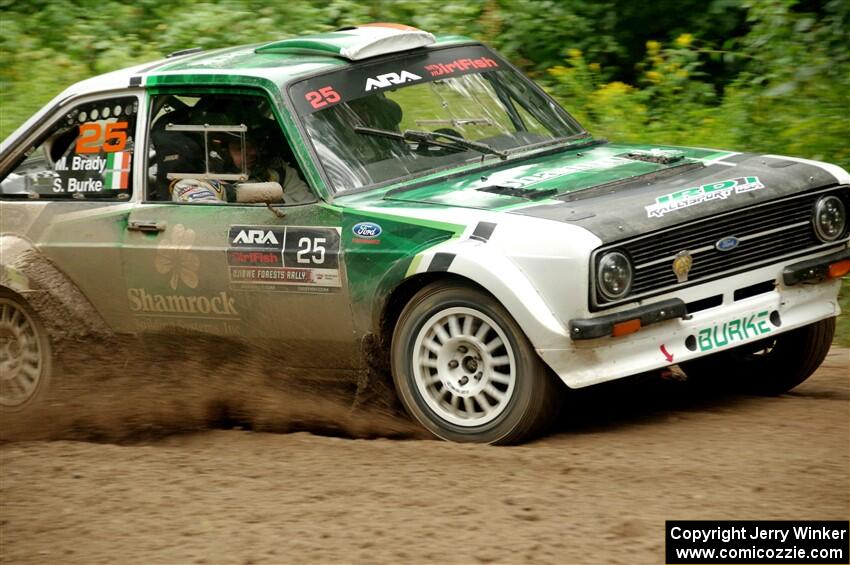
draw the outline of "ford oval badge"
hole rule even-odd
[[[739,244],[739,240],[734,237],[726,237],[717,241],[715,245],[716,249],[721,252],[730,251],[736,248]]]
[[[371,239],[379,237],[382,232],[381,226],[375,223],[369,222],[361,222],[354,225],[352,229],[353,234],[358,238]]]

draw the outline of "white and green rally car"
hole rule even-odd
[[[515,443],[539,432],[551,418],[564,387],[578,388],[682,363],[693,376],[733,372],[760,393],[781,393],[804,381],[822,362],[834,333],[839,278],[850,269],[847,220],[850,175],[837,166],[795,158],[697,148],[624,145],[594,138],[544,92],[488,47],[460,36],[436,36],[404,25],[374,24],[258,45],[177,53],[164,60],[99,76],[71,86],[0,145],[0,403],[5,413],[28,409],[46,393],[51,369],[51,341],[73,326],[100,323],[116,334],[177,332],[279,342],[297,361],[353,374],[375,359],[389,367],[400,399],[413,417],[437,436],[456,441]],[[366,342],[378,344],[378,356],[364,354]],[[67,306],[57,320],[55,304]]]

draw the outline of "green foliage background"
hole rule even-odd
[[[693,145],[785,154],[829,161],[850,168],[850,1],[837,0],[658,0],[652,3],[621,0],[299,0],[271,4],[255,0],[138,0],[131,2],[112,0],[0,0],[0,138],[4,138],[30,115],[72,82],[128,65],[153,60],[175,50],[193,47],[211,48],[271,40],[371,21],[397,21],[440,33],[459,33],[477,38],[496,48],[555,95],[593,134],[617,140]],[[839,319],[839,342],[850,346],[850,318]],[[845,311],[850,304],[850,281],[845,279],[841,296]]]

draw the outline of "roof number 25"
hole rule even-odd
[[[102,124],[95,122],[81,124],[75,149],[76,153],[83,153],[116,152],[124,150],[128,140],[126,130],[128,126],[128,122],[123,121],[119,122],[114,122],[105,124],[105,133]],[[103,141],[102,146],[98,144],[103,136]]]
[[[306,100],[312,105],[312,107],[317,109],[340,101],[341,99],[340,95],[330,86],[326,86],[314,91],[307,92],[305,95]]]

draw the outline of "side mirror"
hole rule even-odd
[[[251,203],[274,204],[284,203],[284,192],[282,186],[277,182],[259,182],[255,183],[240,183],[236,185],[236,203]]]

